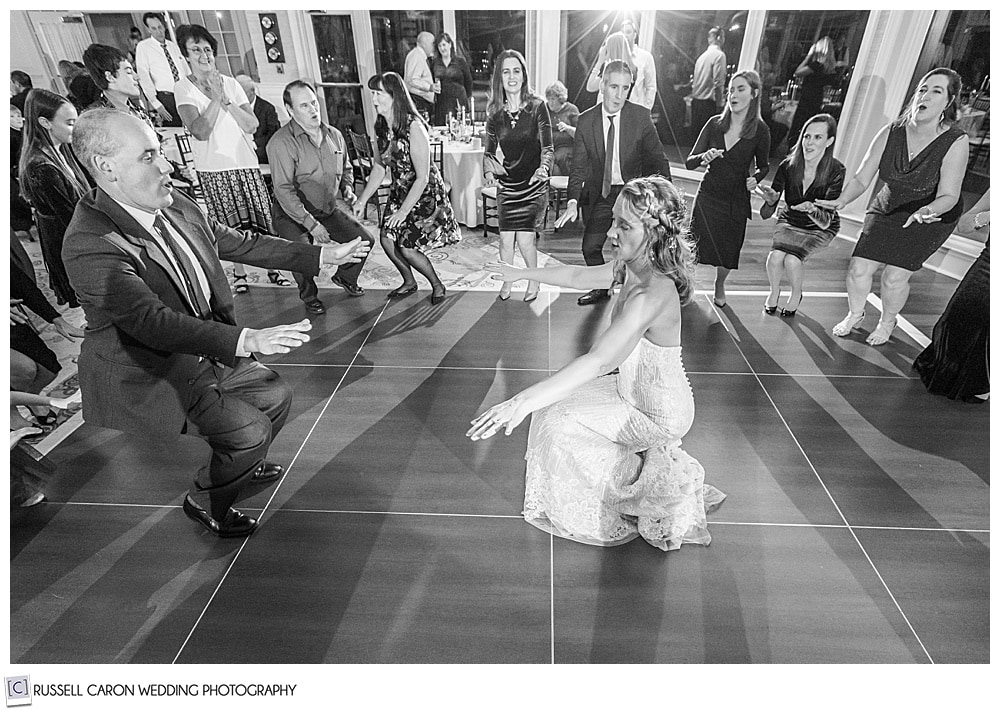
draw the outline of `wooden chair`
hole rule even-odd
[[[549,190],[545,213],[543,220],[543,226],[547,224],[549,209],[553,207],[554,215],[554,220],[558,219],[562,204],[568,197],[568,176],[552,176],[549,180]]]
[[[431,161],[437,165],[439,172],[445,185],[446,192],[450,193],[451,189],[451,183],[445,178],[444,165],[444,143],[441,141],[433,141],[430,143],[431,155]]]
[[[487,187],[483,187],[481,192],[482,196],[483,219],[484,239],[491,231],[499,234],[498,202],[497,197],[497,185]]]
[[[345,133],[349,141],[349,150],[353,150],[352,163],[356,169],[355,182],[356,191],[359,195],[367,183],[372,171],[374,164],[373,150],[370,138],[367,134],[359,134],[349,128],[345,128]],[[392,183],[388,170],[382,180],[375,194],[375,206],[378,220],[381,224],[381,210],[388,198]],[[365,217],[367,218],[368,205],[365,206]],[[360,189],[356,188],[360,182]]]
[[[195,176],[190,184],[190,188],[174,181],[175,186],[187,193],[191,199],[206,209],[206,204],[204,195],[204,191],[198,179],[193,158],[193,152],[190,143],[190,134],[186,131],[181,131],[174,134],[174,139],[184,167],[188,168]]]

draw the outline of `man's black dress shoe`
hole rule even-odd
[[[208,512],[193,501],[188,494],[183,503],[183,511],[189,518],[203,526],[214,534],[222,538],[247,537],[257,528],[257,521],[254,519],[231,507],[224,519],[220,521],[212,518]]]
[[[280,479],[283,473],[283,468],[281,465],[265,461],[253,474],[251,478],[252,482],[256,484],[267,483]]]
[[[578,305],[590,305],[598,303],[609,298],[609,294],[607,289],[594,289],[585,294],[577,300]]]
[[[386,298],[391,299],[404,297],[416,292],[418,287],[416,283],[409,286],[404,284],[388,293]]]
[[[356,284],[352,284],[338,277],[335,273],[331,278],[332,283],[344,289],[351,297],[358,297],[364,295],[365,292],[363,288]]]
[[[306,310],[310,313],[317,314],[321,314],[325,313],[326,309],[323,303],[318,299],[313,299],[304,303]]]

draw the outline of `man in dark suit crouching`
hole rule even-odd
[[[232,507],[244,487],[270,484],[282,476],[281,466],[264,461],[267,450],[288,416],[292,393],[277,374],[258,362],[253,354],[286,353],[309,340],[309,320],[262,329],[240,328],[236,323],[232,297],[220,259],[263,267],[318,274],[321,263],[341,264],[359,261],[369,249],[360,238],[346,244],[317,246],[237,231],[210,220],[194,202],[172,191],[169,162],[163,157],[156,134],[139,119],[113,109],[84,111],[73,129],[73,148],[99,186],[79,201],[64,240],[63,261],[86,314],[87,327],[78,366],[86,422],[148,437],[176,437],[192,428],[212,446],[211,460],[198,473],[182,507],[188,516],[220,537],[248,536],[257,526],[257,521]]]
[[[632,80],[630,67],[619,59],[607,63],[603,69],[601,87],[601,103],[580,114],[574,138],[572,162],[568,186],[567,210],[557,219],[556,228],[578,219],[578,202],[582,200],[587,207],[582,250],[585,262],[589,266],[604,264],[603,249],[612,220],[612,208],[624,184],[634,178],[659,174],[670,180],[669,165],[648,109],[627,101]],[[609,297],[607,288],[589,291],[577,300],[580,305],[595,304]]]

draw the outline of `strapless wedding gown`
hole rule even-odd
[[[680,448],[681,438],[690,428],[694,415],[693,395],[681,359],[681,346],[661,347],[643,338],[614,374],[600,377],[566,398],[533,414],[526,453],[527,467],[523,516],[530,524],[556,535],[590,545],[611,546],[625,543],[639,536],[662,550],[675,550],[685,543],[710,544],[706,513],[717,507],[726,496],[716,488],[704,484],[704,471],[700,463]]]

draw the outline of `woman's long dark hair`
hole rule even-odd
[[[962,89],[962,80],[960,75],[952,69],[944,67],[938,67],[926,73],[917,84],[912,96],[900,115],[892,124],[897,127],[905,125],[915,113],[919,95],[919,88],[931,77],[935,75],[945,76],[948,80],[948,92],[949,102],[942,115],[942,122],[950,126],[958,120],[958,104]]]
[[[21,195],[30,202],[30,198],[24,188],[24,182],[29,174],[28,169],[31,164],[45,159],[62,170],[71,182],[75,183],[82,194],[88,189],[86,183],[81,184],[79,176],[72,172],[67,173],[63,168],[63,162],[57,154],[49,133],[39,122],[39,118],[44,118],[49,121],[53,120],[56,114],[63,105],[72,105],[68,99],[56,93],[43,89],[32,89],[27,96],[24,109],[24,120],[21,152],[18,171],[21,182]]]
[[[368,88],[374,91],[385,91],[392,99],[393,129],[398,132],[406,132],[410,122],[410,116],[414,117],[427,127],[426,123],[420,115],[402,78],[397,72],[387,72],[374,75],[368,80]],[[375,123],[376,133],[380,143],[379,150],[384,150],[383,140],[387,142],[389,137],[389,128],[388,121],[380,114]]]
[[[753,70],[744,70],[734,75],[729,84],[739,78],[744,79],[749,85],[752,91],[756,92],[745,114],[740,139],[755,137],[758,125],[762,120],[760,108],[762,84],[759,74]],[[731,125],[732,115],[730,104],[727,100],[721,116],[720,126],[723,132],[728,131]]]
[[[508,58],[514,58],[519,62],[523,75],[523,83],[520,98],[520,106],[522,107],[532,98],[538,98],[531,86],[524,56],[515,49],[507,49],[498,54],[494,61],[493,72],[490,91],[488,97],[487,114],[492,115],[501,110],[505,103],[505,92],[503,88],[502,73],[503,61]]]
[[[809,126],[814,123],[823,123],[827,126],[827,138],[836,138],[837,123],[832,115],[825,113],[820,113],[809,118],[802,127],[798,139],[789,156],[789,180],[802,186],[804,176],[805,161],[802,148],[802,139]],[[831,143],[826,149],[818,164],[813,184],[814,186],[821,187],[826,185],[833,162],[834,143]]]

